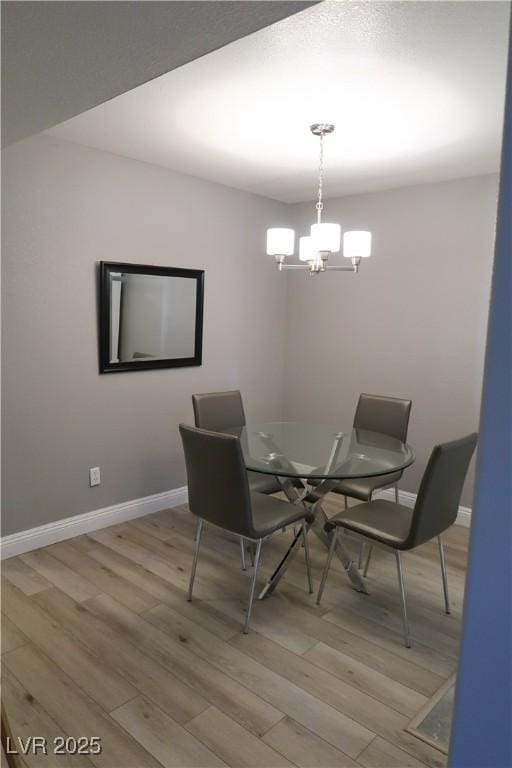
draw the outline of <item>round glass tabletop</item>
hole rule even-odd
[[[344,431],[336,425],[296,422],[270,422],[229,429],[224,432],[239,435],[247,469],[265,474],[287,477],[297,477],[305,479],[343,479],[376,476],[405,469],[415,461],[415,454],[410,446],[384,434],[358,429]]]

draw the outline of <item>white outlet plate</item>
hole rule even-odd
[[[97,486],[101,484],[101,480],[100,469],[99,467],[89,468],[89,481],[90,487]]]

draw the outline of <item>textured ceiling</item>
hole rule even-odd
[[[13,1],[2,2],[2,139],[4,145],[38,132],[95,106],[217,48],[309,6],[311,2],[265,1],[241,2],[234,0],[223,2],[154,2],[150,0],[67,2]]]
[[[207,55],[50,130],[52,135],[290,202],[314,197],[318,146],[307,130],[311,122],[335,121],[337,131],[326,139],[326,194],[330,196],[492,172],[498,168],[504,94],[509,2],[324,2]]]

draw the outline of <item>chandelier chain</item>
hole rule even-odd
[[[319,137],[320,141],[319,161],[318,174],[318,201],[316,205],[317,213],[317,223],[321,223],[321,216],[323,208],[323,171],[324,149],[324,133],[322,132]]]

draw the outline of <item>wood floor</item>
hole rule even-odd
[[[403,647],[394,558],[387,553],[375,551],[368,579],[369,597],[354,592],[337,563],[331,571],[321,608],[308,591],[302,550],[274,596],[255,605],[250,635],[240,632],[250,575],[240,571],[238,542],[209,527],[204,532],[193,603],[184,600],[193,549],[194,520],[185,506],[85,535],[3,562],[2,695],[15,737],[46,736],[50,754],[24,756],[26,766],[97,766],[101,768],[202,768],[220,766],[273,768],[277,766],[395,768],[445,765],[446,759],[440,752],[404,731],[409,722],[456,668],[467,548],[467,529],[453,527],[445,536],[453,613],[448,617],[443,613],[442,588],[436,548],[433,543],[403,557],[413,641],[412,649]],[[52,741],[57,736],[100,736],[103,745],[101,755],[52,756]],[[262,578],[269,574],[289,542],[289,533],[281,533],[263,548]],[[316,590],[326,551],[313,535],[310,539]],[[339,502],[328,497],[325,510],[334,510]]]

